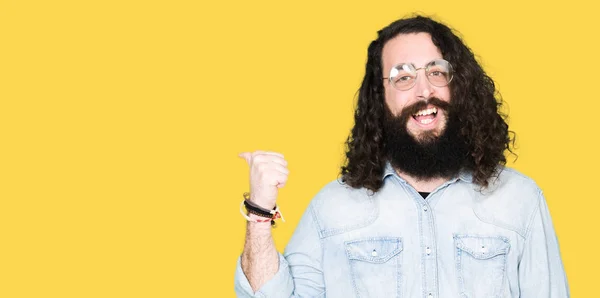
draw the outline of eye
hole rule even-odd
[[[399,82],[404,82],[409,81],[413,78],[411,76],[405,75],[406,76],[402,76],[398,77],[396,81]]]
[[[441,71],[432,71],[428,74],[431,76],[445,76],[445,73]]]

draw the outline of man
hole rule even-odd
[[[326,185],[310,203],[283,255],[275,251],[268,215],[253,211],[257,206],[268,211],[276,206],[277,189],[286,183],[288,171],[282,154],[268,152],[241,153],[249,164],[251,190],[246,240],[236,273],[235,289],[238,296],[251,297],[490,297],[569,297],[569,291],[556,237],[542,192],[532,180],[506,166],[505,150],[511,150],[512,138],[499,106],[493,81],[486,75],[470,50],[448,27],[428,18],[418,16],[396,21],[378,32],[378,38],[369,45],[365,77],[359,92],[354,127],[347,142],[347,161],[341,172],[343,178]]]

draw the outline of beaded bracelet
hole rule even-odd
[[[275,207],[273,210],[268,210],[261,207],[253,203],[249,199],[249,193],[245,192],[244,195],[244,201],[241,202],[240,207],[240,212],[244,218],[248,221],[253,222],[271,222],[271,225],[275,225],[275,219],[281,218],[285,223],[285,221],[277,205]],[[256,215],[262,217],[269,218],[264,220],[250,218],[243,210],[244,205],[248,213]]]
[[[259,216],[267,218],[263,220],[259,219],[255,219],[251,218],[245,213],[243,209],[245,200],[244,202],[243,200],[240,205],[240,212],[244,218],[248,221],[253,222],[271,222],[271,225],[275,225],[275,219],[281,218],[285,223],[285,221],[281,213],[278,209],[274,210],[274,215],[271,217],[266,217],[262,215],[247,209],[248,213],[250,213]]]

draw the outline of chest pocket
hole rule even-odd
[[[401,259],[403,247],[401,238],[393,237],[376,237],[345,242],[346,253],[349,260],[351,275],[355,291],[358,297],[400,297],[401,279]]]
[[[507,238],[501,237],[485,237],[475,236],[455,235],[454,240],[456,251],[456,266],[459,288],[461,292],[461,297],[467,298],[484,297],[489,297],[491,298],[500,297],[505,279],[506,256],[510,248],[510,244]]]

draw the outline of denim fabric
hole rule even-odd
[[[238,262],[235,277],[235,291],[239,297],[319,297],[340,298],[357,297],[448,298],[569,297],[569,289],[560,255],[558,243],[543,194],[532,180],[512,169],[503,168],[499,176],[483,191],[473,183],[470,174],[465,172],[439,187],[424,199],[404,180],[398,176],[388,163],[382,189],[374,194],[364,189],[354,189],[338,181],[334,181],[325,186],[310,203],[280,259],[279,272],[255,293],[251,288]]]

